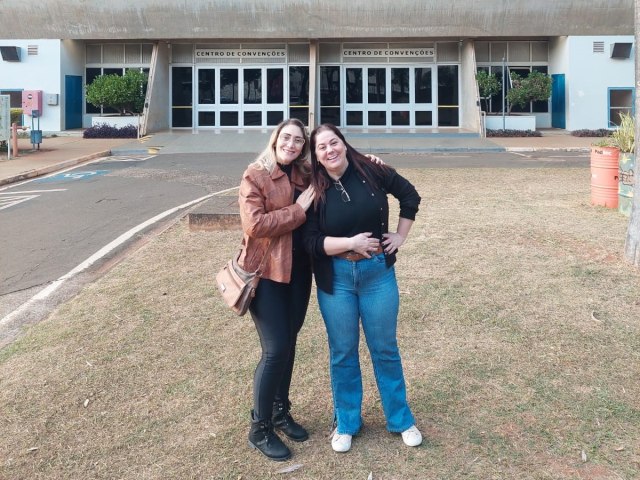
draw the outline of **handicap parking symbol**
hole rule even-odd
[[[61,173],[41,179],[35,181],[39,183],[52,182],[68,181],[77,180],[83,180],[91,178],[96,176],[103,175],[109,172],[108,170],[88,170],[84,171],[74,171],[65,173]]]

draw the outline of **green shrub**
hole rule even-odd
[[[509,112],[513,106],[517,106],[523,108],[527,106],[531,101],[546,101],[551,97],[552,81],[550,75],[535,71],[531,71],[527,77],[522,77],[515,72],[511,72],[512,87],[507,93],[506,98],[509,103]]]
[[[611,133],[611,131],[607,129],[581,129],[577,130],[571,131],[571,135],[577,137],[608,137]]]
[[[476,79],[478,86],[480,96],[485,102],[485,111],[488,111],[488,99],[496,94],[500,93],[502,87],[501,83],[496,76],[490,73],[485,70],[479,70],[476,75]]]
[[[527,130],[499,129],[495,130],[489,129],[485,132],[487,137],[541,137],[542,135],[540,132],[532,130]]]
[[[19,126],[23,125],[22,124],[22,116],[23,110],[20,108],[11,108],[10,111],[10,120],[11,124],[15,123]]]
[[[147,74],[134,70],[129,70],[122,76],[113,74],[107,75],[101,75],[95,78],[92,83],[86,86],[86,98],[87,102],[97,107],[107,107],[115,109],[121,115],[136,113],[141,113],[144,105],[144,88],[147,82]]]
[[[635,149],[635,122],[633,117],[627,113],[620,113],[620,124],[617,129],[612,132],[611,136],[615,145],[619,148],[621,152],[628,153],[634,153]]]

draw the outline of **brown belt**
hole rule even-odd
[[[351,250],[346,252],[341,253],[334,255],[337,257],[356,262],[367,258],[363,255]],[[371,256],[382,253],[384,248],[379,244],[375,250],[369,251],[369,253]]]

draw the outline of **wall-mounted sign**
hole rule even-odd
[[[435,54],[435,48],[431,47],[418,47],[414,48],[383,48],[379,49],[371,48],[344,48],[342,52],[343,57],[412,57],[433,57]]]
[[[195,49],[195,55],[196,59],[210,58],[211,59],[219,59],[223,58],[232,59],[249,59],[253,58],[257,59],[274,58],[286,59],[286,49]]]

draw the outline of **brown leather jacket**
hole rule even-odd
[[[293,202],[293,186],[300,191],[306,189],[309,183],[308,175],[304,175],[299,169],[294,167],[291,174],[291,183],[285,173],[277,166],[271,174],[266,170],[250,166],[244,172],[240,186],[239,195],[240,214],[243,233],[242,251],[239,260],[240,265],[247,271],[255,271],[262,260],[272,237],[274,242],[271,252],[262,269],[264,278],[279,282],[288,283],[291,277],[292,261],[292,231],[304,223],[306,219],[306,213],[301,206]]]

